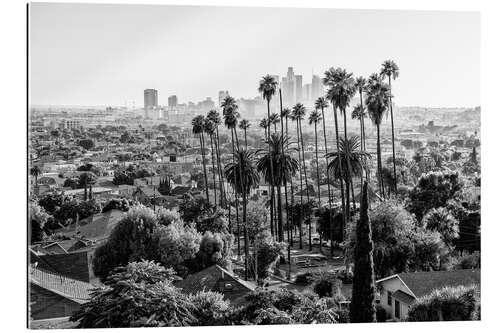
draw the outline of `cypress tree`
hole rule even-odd
[[[350,304],[350,321],[354,323],[369,322],[376,322],[375,297],[374,269],[373,258],[373,247],[371,227],[368,215],[368,196],[367,189],[368,185],[366,180],[363,185],[360,212],[360,217],[357,222],[356,231],[356,242],[354,252],[354,271],[352,295],[352,300]]]

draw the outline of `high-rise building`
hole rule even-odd
[[[144,109],[146,110],[149,108],[154,108],[158,106],[158,91],[154,89],[147,89],[145,90],[144,91]]]
[[[302,75],[295,75],[295,99],[297,103],[302,102],[303,98],[302,93],[302,79],[303,79]]]
[[[168,97],[168,107],[176,107],[178,103],[178,100],[176,95],[173,95]]]
[[[307,101],[311,101],[312,100],[311,95],[312,84],[308,83],[303,86],[303,99]]]
[[[218,100],[219,106],[221,105],[223,100],[228,96],[229,96],[229,92],[226,90],[221,90],[220,92],[219,90],[218,96]]]
[[[311,100],[315,100],[319,97],[323,95],[323,85],[321,80],[319,76],[317,75],[313,75],[312,78],[311,98]]]

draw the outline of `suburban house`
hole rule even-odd
[[[245,296],[249,293],[255,290],[255,286],[239,278],[225,269],[217,265],[213,265],[197,273],[190,275],[184,279],[175,283],[175,286],[182,289],[184,293],[194,294],[200,291],[212,291],[219,292],[225,296],[223,297],[234,305],[240,305],[245,302]]]
[[[80,305],[86,302],[90,299],[90,293],[94,286],[90,283],[74,279],[46,270],[38,268],[37,265],[32,264],[29,271],[30,293],[29,297],[30,311],[30,317],[34,320],[56,318],[67,317],[80,308]]]
[[[480,269],[475,270],[436,271],[423,272],[403,273],[393,275],[376,281],[380,296],[380,304],[387,312],[389,318],[395,321],[399,321],[403,320],[407,317],[409,308],[416,299],[429,294],[435,290],[447,286],[471,285],[472,284],[480,285]]]

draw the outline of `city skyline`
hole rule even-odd
[[[303,85],[311,81],[313,73],[322,77],[325,70],[332,66],[345,68],[357,75],[367,76],[379,70],[382,62],[388,58],[395,59],[404,73],[394,82],[395,104],[402,106],[448,107],[461,106],[469,107],[480,105],[479,26],[479,14],[470,12],[441,12],[362,10],[164,6],[131,5],[56,4],[36,3],[31,6],[31,105],[108,105],[119,106],[128,103],[140,108],[144,88],[158,89],[158,105],[167,105],[168,96],[177,95],[179,102],[201,101],[208,97],[217,102],[219,90],[227,90],[236,98],[252,98],[258,95],[257,88],[258,82],[263,75],[268,74],[285,77],[287,67],[293,67],[296,74],[302,75]]]

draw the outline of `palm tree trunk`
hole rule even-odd
[[[379,186],[379,190],[382,195],[383,198],[385,198],[384,190],[384,186],[382,176],[382,164],[381,155],[380,136],[380,125],[377,124],[377,158],[378,176]]]
[[[271,219],[270,217],[271,227],[271,232],[273,235],[274,215],[274,188],[273,184],[274,180],[274,175],[273,164],[271,161],[270,166],[271,180],[273,180],[270,185],[271,187],[271,191],[270,196],[271,194],[270,209],[270,213]],[[271,100],[267,99],[267,112],[268,116],[267,121],[268,119],[267,126],[267,132],[268,148],[269,156],[273,156],[271,154],[270,131],[271,133],[270,122],[270,101]]]
[[[318,202],[318,210],[320,210],[321,204],[321,200],[320,181],[319,166],[318,151],[318,147],[317,126],[317,122],[314,123],[315,139],[315,149],[316,161],[317,181]],[[322,251],[322,236],[320,231],[319,234],[320,242],[319,249],[321,253]]]
[[[303,188],[302,184],[301,159],[300,139],[299,124],[299,119],[296,120],[297,132],[297,144],[298,148],[299,164],[299,171],[300,193],[300,201],[301,205],[300,210],[300,216],[298,230],[299,228],[299,249],[303,249],[302,233],[303,211]]]
[[[294,228],[291,213],[291,207],[292,209],[294,203],[293,190],[293,178],[294,177],[290,176],[290,204],[287,209],[287,217],[289,221],[289,236],[290,246],[293,247],[294,243],[292,231]],[[285,124],[286,138],[288,138],[288,118],[285,119]],[[286,182],[285,184],[285,191],[286,189]]]
[[[342,178],[342,174],[339,183],[340,183],[341,191],[342,210],[343,212],[343,233],[342,240],[346,239],[345,238],[347,222],[346,203],[344,195],[344,190]],[[337,114],[335,106],[333,106],[334,116],[335,126],[336,138],[336,142],[337,152],[339,159],[339,169],[342,170],[342,160],[340,156],[339,135]]]
[[[246,220],[247,214],[247,198],[246,189],[244,189],[243,194],[243,225],[244,229],[245,247],[245,258],[244,262],[245,266],[245,280],[248,280],[248,266],[249,246],[249,240],[247,226]],[[241,169],[240,167],[240,171],[241,173]]]
[[[328,168],[328,158],[326,157],[328,153],[327,143],[326,132],[326,121],[324,113],[324,108],[322,107],[321,109],[322,113],[323,125],[324,143],[325,155],[327,170],[326,169],[327,180],[328,194],[329,214],[330,236],[330,253],[333,257],[333,216],[332,203],[330,178]]]
[[[236,186],[234,189],[235,206],[236,214],[237,235],[237,246],[238,258],[241,254],[240,235],[239,210],[238,199],[238,193],[236,190]],[[231,128],[232,154],[233,152],[233,165],[235,162],[235,157],[234,159],[235,154],[234,137],[233,131]],[[235,185],[236,183],[236,178],[234,181]],[[230,209],[231,208],[231,204],[229,204]]]
[[[202,162],[204,174],[205,184],[205,190],[207,202],[209,202],[208,180],[207,174],[205,161],[204,144],[204,139],[203,132],[201,132],[200,139],[200,143],[202,154]]]
[[[350,161],[350,156],[347,156],[346,159],[347,168],[346,183],[347,181],[346,190],[346,207],[347,221],[351,221],[350,210],[350,203],[349,188],[350,184],[352,186],[351,172]],[[345,145],[349,144],[348,143],[347,134],[346,111],[344,108],[343,112],[344,120],[344,135]]]
[[[396,166],[395,145],[394,122],[393,117],[392,96],[391,82],[391,78],[389,75],[389,98],[390,108],[391,120],[392,140],[392,145],[393,165],[394,185],[394,194],[397,195],[397,177]]]
[[[247,138],[247,131],[245,127],[244,132],[245,148],[246,149],[248,149]]]
[[[214,187],[214,202],[215,206],[214,209],[216,209],[217,205],[217,195],[216,174],[216,170],[215,166],[214,153],[213,136],[214,135],[210,134],[211,153],[212,167],[212,172]]]
[[[220,144],[219,137],[218,128],[216,128],[215,136],[215,144],[216,152],[217,166],[220,191],[220,205],[224,205],[226,200],[225,195],[225,191],[224,187],[222,171],[220,157]],[[231,221],[229,218],[229,228],[231,234],[231,228]]]
[[[302,159],[304,171],[304,174],[306,189],[307,202],[309,206],[310,200],[309,192],[308,188],[307,171],[305,161],[305,156],[303,139],[301,123],[300,117],[299,119],[300,137],[301,141],[302,155]],[[309,250],[312,251],[312,239],[311,230],[312,232],[311,217],[309,213],[308,215],[308,219],[309,225],[308,229],[309,233]]]

